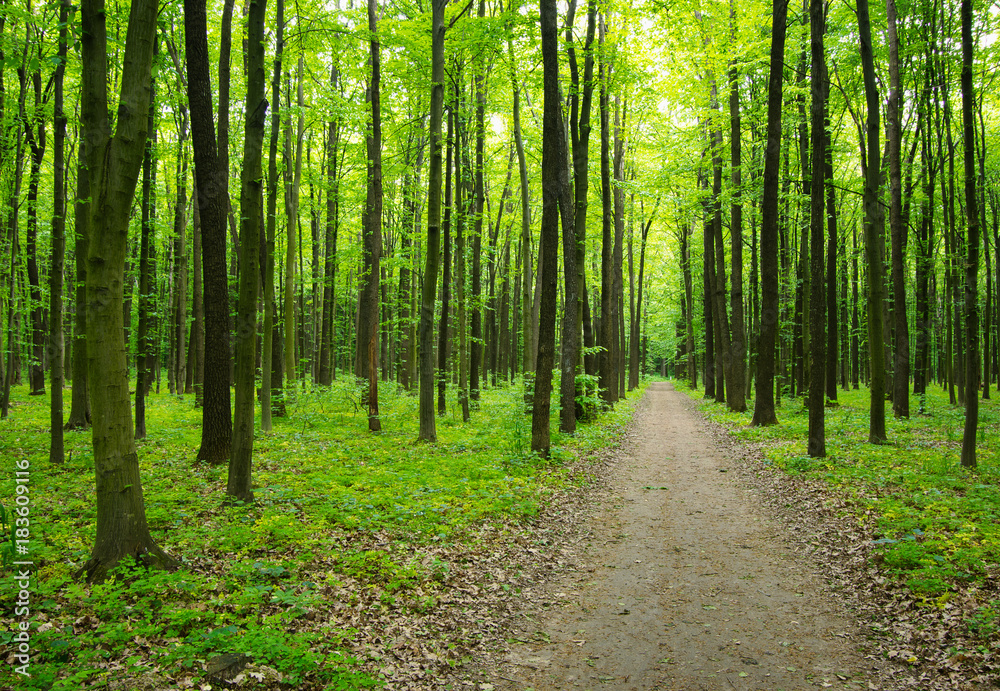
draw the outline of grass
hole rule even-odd
[[[826,458],[809,458],[806,452],[808,413],[801,399],[786,399],[778,412],[779,426],[749,428],[752,410],[738,415],[705,400],[700,408],[738,439],[760,443],[765,461],[787,473],[819,480],[851,500],[857,521],[868,524],[877,553],[890,574],[909,589],[917,600],[941,606],[956,589],[984,585],[1000,560],[1000,449],[996,434],[1000,416],[997,400],[981,401],[977,452],[979,467],[970,471],[959,464],[965,409],[950,405],[946,394],[932,386],[927,395],[927,414],[912,413],[910,419],[895,419],[887,402],[887,428],[889,443],[882,445],[867,444],[869,391],[838,391],[838,405],[825,408]],[[993,605],[986,607],[976,621],[966,622],[970,627],[993,632]],[[914,396],[910,411],[918,410]],[[698,392],[687,391],[692,397],[701,398]]]
[[[332,599],[346,597],[350,606],[370,596],[390,607],[403,600],[419,612],[435,608],[452,565],[430,555],[436,545],[467,541],[482,524],[514,525],[532,518],[550,495],[582,480],[568,471],[568,462],[612,443],[629,420],[639,392],[571,437],[554,432],[551,458],[545,461],[530,452],[530,417],[525,415],[520,387],[486,389],[470,424],[464,424],[452,390],[448,414],[438,418],[438,443],[417,443],[417,399],[386,384],[379,393],[384,433],[369,435],[355,384],[342,381],[328,389],[296,393],[285,418],[275,418],[273,433],[256,435],[254,454],[255,505],[223,507],[227,468],[193,461],[200,439],[200,415],[191,396],[152,395],[147,401],[147,437],[138,446],[147,517],[153,536],[183,567],[173,573],[149,572],[125,564],[108,583],[90,586],[75,580],[75,573],[89,555],[95,532],[94,482],[90,432],[66,432],[67,463],[57,467],[48,464],[48,399],[13,390],[11,416],[0,423],[0,502],[9,512],[15,496],[14,464],[27,459],[31,470],[31,559],[36,566],[31,589],[31,679],[10,676],[21,688],[76,689],[149,674],[189,680],[201,678],[205,662],[220,654],[243,654],[281,674],[281,682],[262,678],[261,688],[358,689],[382,686],[379,674],[366,672],[349,650],[358,631],[337,615]],[[0,588],[0,651],[13,651],[16,589],[8,553]],[[553,405],[553,429],[557,429],[558,409]]]

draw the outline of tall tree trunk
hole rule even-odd
[[[895,0],[886,0],[888,28],[890,86],[887,109],[887,128],[889,166],[891,255],[895,344],[893,375],[893,411],[896,418],[909,418],[909,380],[910,374],[909,359],[910,355],[905,285],[904,247],[907,230],[902,213],[901,153],[902,128],[900,120],[902,105],[902,90],[900,81],[899,44],[896,25],[897,17]]]
[[[520,87],[517,81],[515,69],[516,63],[512,40],[508,35],[508,50],[511,67],[511,79],[513,95],[512,114],[513,133],[518,161],[520,185],[521,217],[520,251],[521,263],[521,291],[519,296],[521,316],[522,351],[521,370],[526,378],[533,372],[535,354],[529,346],[535,340],[532,333],[534,324],[531,313],[532,263],[531,259],[530,198],[526,158],[520,120]]]
[[[30,347],[28,353],[28,379],[30,395],[43,395],[45,391],[45,344],[47,337],[37,256],[38,196],[46,145],[46,127],[42,110],[44,106],[41,78],[41,59],[32,59],[38,66],[30,75],[34,93],[34,112],[28,117],[24,128],[30,151],[29,179],[26,203],[26,264],[30,305]],[[31,27],[29,23],[28,33],[30,42]],[[22,69],[22,79],[28,78]]]
[[[729,358],[731,367],[726,380],[729,386],[728,409],[740,413],[746,411],[746,335],[743,296],[742,165],[741,126],[739,94],[739,72],[734,57],[729,68],[729,94],[731,139],[730,145],[731,159],[731,181],[733,192],[730,217],[731,221],[731,275],[730,307],[732,314],[731,337]],[[735,32],[735,0],[730,1],[731,24]]]
[[[280,131],[281,74],[284,43],[284,0],[276,0],[276,44],[271,85],[271,124],[268,159],[266,229],[266,249],[263,259],[263,301],[264,313],[261,350],[261,371],[262,381],[260,397],[261,407],[261,431],[270,432],[273,428],[272,416],[283,417],[286,413],[280,358],[275,362],[275,349],[281,346],[275,343],[276,323],[276,297],[274,284],[277,199],[278,191],[277,148]],[[274,377],[276,365],[280,374]],[[260,243],[255,237],[253,243]]]
[[[762,426],[777,424],[774,393],[775,345],[778,328],[779,305],[778,300],[779,279],[778,266],[779,209],[778,200],[780,163],[782,100],[782,83],[788,0],[774,0],[773,6],[767,113],[767,140],[764,159],[764,169],[760,245],[761,283],[760,349],[758,359],[754,412],[751,425]]]
[[[148,528],[132,424],[122,318],[126,230],[144,149],[151,93],[150,84],[156,22],[157,4],[148,0],[137,0],[130,6],[129,29],[122,65],[120,104],[115,125],[116,135],[112,137],[107,94],[107,45],[106,16],[103,0],[86,0],[82,5],[82,86],[81,121],[89,142],[87,166],[93,182],[88,228],[90,237],[87,278],[87,352],[94,425],[93,430],[97,514],[95,544],[90,558],[80,570],[91,581],[101,581],[125,556],[134,556],[148,566],[170,567],[175,563],[153,540]]]
[[[586,246],[586,231],[588,207],[589,175],[589,142],[592,129],[591,122],[595,53],[593,43],[595,38],[597,22],[597,0],[587,0],[587,30],[584,48],[584,70],[582,87],[580,83],[576,52],[572,37],[572,22],[568,20],[566,36],[568,60],[572,82],[572,90],[570,96],[570,132],[572,145],[573,189],[575,200],[574,219],[576,239],[575,256],[575,265],[577,276],[577,295],[578,299],[576,332],[583,331],[584,346],[591,349],[594,345],[593,330],[590,317],[585,278]],[[594,374],[594,355],[577,358],[583,361],[586,374]],[[583,408],[578,406],[577,415],[584,414]],[[575,12],[575,0],[571,5],[571,13]],[[577,395],[589,392],[577,391]]]
[[[431,0],[432,12],[432,61],[429,138],[430,142],[430,159],[428,189],[428,225],[426,256],[421,298],[419,333],[420,350],[419,439],[425,441],[436,442],[436,424],[434,412],[434,372],[433,325],[438,270],[440,254],[442,166],[441,141],[444,95],[444,31],[443,16],[446,0]]]
[[[485,81],[486,64],[480,64],[474,79],[474,86],[476,102],[476,138],[474,234],[472,240],[472,266],[470,372],[469,393],[472,400],[476,401],[480,400],[480,382],[483,366],[482,319],[481,296],[481,264],[483,221],[485,205],[484,161],[485,150],[485,128],[484,124],[486,100]],[[485,18],[485,0],[478,0],[478,18]]]
[[[232,418],[229,381],[229,311],[226,243],[226,227],[229,202],[226,164],[219,154],[217,133],[213,119],[205,0],[185,0],[185,29],[188,75],[187,80],[194,154],[197,213],[200,219],[202,248],[201,257],[204,280],[204,331],[200,366],[204,371],[203,382],[202,440],[197,459],[211,463],[223,463],[229,460],[232,448]],[[198,300],[198,276],[196,267],[195,302]]]
[[[869,442],[878,444],[887,441],[885,422],[885,372],[884,351],[881,345],[884,341],[882,313],[884,299],[883,290],[884,283],[882,258],[878,246],[880,242],[878,198],[880,170],[879,129],[879,113],[880,103],[875,79],[868,5],[868,0],[858,0],[857,7],[861,57],[867,106],[867,154],[864,195],[865,221],[865,248],[868,277],[868,335],[870,366],[870,413]]]
[[[264,90],[264,22],[266,14],[266,0],[251,0],[247,20],[247,50],[246,61],[247,89],[242,171],[241,176],[240,242],[241,250],[239,298],[237,313],[234,423],[232,456],[230,460],[226,494],[231,501],[253,502],[252,479],[252,466],[254,419],[254,395],[260,260],[262,184],[262,152],[267,103]],[[262,368],[268,368],[268,363],[262,363]]]
[[[286,168],[289,185],[286,194],[286,252],[284,290],[284,362],[287,394],[293,393],[298,376],[297,369],[298,363],[296,337],[296,279],[295,265],[299,252],[298,237],[304,119],[303,96],[303,59],[300,53],[297,76],[297,99],[299,114],[296,133],[294,162],[286,160]],[[289,112],[287,122],[287,134],[291,137],[291,112]],[[290,147],[290,141],[286,140],[286,146]]]
[[[137,380],[136,387],[134,436],[136,440],[145,439],[147,435],[146,422],[146,401],[152,378],[152,365],[154,348],[153,327],[153,315],[155,295],[155,273],[153,265],[155,261],[156,165],[155,158],[156,126],[156,96],[155,81],[151,81],[151,104],[148,116],[147,130],[150,134],[145,144],[142,168],[142,209],[139,264],[137,355]],[[154,49],[154,56],[160,51],[157,39]],[[79,221],[80,211],[78,206],[77,217]],[[77,243],[82,242],[78,236]]]
[[[838,239],[836,202],[833,178],[832,138],[830,126],[829,101],[829,77],[824,82],[824,127],[826,144],[824,148],[824,187],[826,194],[827,245],[826,274],[826,320],[827,338],[826,361],[826,397],[832,401],[837,401],[837,377],[840,317],[838,313],[837,298],[838,283],[837,278],[837,253],[840,246]],[[824,73],[829,71],[824,67]]]
[[[367,383],[363,396],[363,403],[368,409],[368,429],[374,432],[382,431],[379,413],[378,387],[379,290],[382,212],[382,133],[380,99],[380,45],[377,32],[377,0],[367,0],[368,29],[371,34],[370,45],[371,78],[366,99],[371,109],[371,121],[366,137],[368,165],[366,202],[362,219],[364,271],[360,300],[361,327],[358,336],[358,351],[360,370]]]
[[[69,0],[61,0],[59,4],[59,34],[57,58],[58,62],[55,71],[53,190],[54,205],[51,230],[50,299],[50,331],[49,335],[51,400],[50,405],[50,463],[61,465],[64,461],[63,415],[64,347],[63,314],[63,298],[65,243],[66,192],[65,139],[67,121],[64,111],[64,77],[67,54],[67,28]]]
[[[600,86],[599,103],[601,131],[601,178],[602,224],[600,312],[600,333],[599,344],[602,348],[599,357],[599,387],[601,395],[606,404],[611,405],[617,400],[617,374],[614,370],[614,360],[613,279],[612,256],[613,258],[611,159],[609,80],[610,68],[603,56],[599,65],[598,81]],[[600,44],[603,48],[605,37],[605,28],[603,17],[600,22]]]
[[[742,384],[740,391],[734,394],[730,379],[732,364],[730,329],[726,305],[726,287],[725,248],[722,227],[722,199],[723,137],[720,117],[713,120],[709,125],[711,141],[713,175],[711,205],[711,231],[714,236],[714,257],[715,263],[713,301],[713,314],[715,318],[715,332],[717,337],[716,352],[716,375],[722,379],[716,383],[716,400],[721,403],[732,397],[742,397]],[[716,82],[713,75],[711,79],[711,94],[714,110],[721,110]]]
[[[458,400],[462,410],[463,422],[470,421],[468,381],[469,373],[468,328],[468,304],[466,292],[466,252],[465,229],[467,214],[465,199],[465,144],[463,134],[464,129],[461,114],[463,110],[460,85],[462,78],[460,72],[455,87],[456,128],[455,161],[455,212],[455,290],[458,351]]]
[[[319,364],[318,383],[323,386],[330,386],[334,379],[333,355],[332,350],[335,325],[334,319],[335,303],[335,284],[339,194],[339,174],[338,165],[339,157],[340,121],[337,116],[328,122],[326,179],[327,183],[324,267],[323,309]],[[337,62],[333,62],[330,79],[331,91],[335,93],[338,89],[339,73]]]
[[[188,165],[186,149],[188,118],[186,105],[180,107],[177,115],[178,121],[176,196],[174,207],[174,224],[172,244],[173,260],[173,285],[171,317],[171,334],[172,364],[170,381],[173,385],[173,392],[180,396],[184,391],[185,370],[185,337],[187,318],[187,251],[186,242],[187,220],[187,187]]]
[[[696,389],[698,385],[697,380],[697,368],[694,331],[693,282],[691,263],[690,248],[691,227],[690,223],[682,222],[680,237],[680,245],[684,287],[684,297],[687,339],[686,345],[687,359],[687,373],[691,388]]]
[[[445,398],[448,368],[449,342],[449,327],[451,288],[451,254],[450,229],[452,213],[453,156],[457,156],[455,149],[454,135],[456,114],[454,107],[449,107],[447,130],[447,155],[445,179],[444,203],[445,207],[443,227],[444,242],[443,253],[443,271],[441,287],[442,304],[438,336],[437,413],[443,416],[446,412],[446,402]]]
[[[204,337],[204,307],[202,259],[202,236],[201,213],[197,188],[197,171],[195,171],[192,198],[192,312],[193,318],[189,335],[188,355],[186,367],[186,376],[185,393],[194,393],[195,397],[194,406],[203,407],[203,387],[205,346]]]
[[[976,188],[975,145],[973,67],[972,0],[961,0],[962,67],[961,75],[964,154],[964,172],[967,230],[964,299],[966,335],[965,369],[967,391],[961,461],[963,467],[977,467],[976,449],[979,409],[979,325],[978,284],[980,229],[979,199]]]
[[[543,197],[540,250],[540,271],[542,278],[539,314],[539,336],[532,411],[532,451],[548,458],[550,450],[550,417],[552,369],[555,363],[555,342],[559,205],[565,193],[561,186],[566,174],[566,161],[559,92],[557,9],[555,0],[540,0],[540,9],[544,95],[542,173]],[[570,228],[564,225],[564,233],[570,232]]]
[[[630,363],[629,384],[629,390],[636,388],[639,384],[641,372],[640,367],[640,325],[644,316],[643,305],[644,261],[648,234],[655,217],[657,209],[654,207],[653,211],[642,227],[641,234],[636,310],[631,324],[629,365]]]
[[[627,99],[623,107],[616,96],[615,117],[613,177],[616,183],[613,187],[614,207],[614,245],[612,255],[612,294],[611,298],[612,317],[611,332],[613,376],[610,381],[613,388],[612,403],[624,397],[624,350],[624,314],[623,267],[624,219],[625,209],[623,188],[625,180],[624,166],[625,144],[625,132],[627,113]]]
[[[823,0],[810,0],[811,51],[812,66],[811,79],[811,114],[813,176],[811,191],[810,226],[810,272],[812,276],[810,301],[809,396],[809,422],[807,451],[810,457],[825,457],[826,332],[826,308],[823,282],[818,278],[824,275],[825,254],[824,249],[825,220],[824,216],[826,191],[824,170],[826,158],[825,91],[826,72],[824,43],[825,21]]]
[[[78,149],[77,181],[74,205],[74,232],[75,236],[74,271],[76,286],[74,292],[75,305],[72,368],[73,372],[70,410],[65,429],[86,429],[91,421],[90,400],[88,386],[88,370],[86,329],[86,269],[89,250],[87,226],[89,221],[90,185],[87,167],[88,147],[86,137],[80,135]],[[148,126],[151,140],[155,142],[155,130]],[[151,100],[154,93],[151,88]],[[13,283],[13,272],[10,277]]]

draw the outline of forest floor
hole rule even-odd
[[[510,635],[479,668],[486,687],[514,691],[600,688],[693,691],[716,689],[884,689],[981,688],[965,675],[930,672],[901,654],[890,638],[875,635],[854,612],[860,601],[873,598],[859,574],[836,569],[844,560],[837,549],[819,549],[809,536],[825,531],[833,543],[855,537],[841,531],[830,512],[780,511],[797,503],[795,484],[777,480],[745,446],[728,440],[696,410],[696,403],[667,382],[649,386],[621,452],[605,464],[601,480],[589,489],[593,512],[561,537],[565,562],[546,580],[527,586],[509,622]]]
[[[749,418],[667,382],[653,382],[567,435],[555,433],[549,460],[529,453],[530,423],[519,384],[487,388],[467,424],[454,404],[438,420],[438,443],[417,444],[417,398],[387,386],[381,404],[385,432],[369,435],[352,380],[326,389],[298,392],[272,433],[258,435],[254,447],[255,504],[234,507],[221,502],[227,467],[194,463],[202,414],[187,397],[156,393],[147,403],[151,434],[139,446],[148,524],[159,544],[183,563],[179,570],[159,573],[126,563],[105,584],[84,584],[74,574],[88,557],[95,521],[90,431],[68,432],[65,464],[48,464],[48,401],[17,389],[11,416],[0,424],[0,660],[0,689],[151,691],[174,689],[457,691],[792,689],[967,691],[996,687],[1000,674],[1000,434],[1000,410],[988,401],[981,407],[980,468],[970,472],[957,464],[963,411],[935,389],[910,420],[888,419],[890,444],[866,444],[867,391],[845,391],[827,409],[827,458],[805,456],[806,413],[800,399],[785,399],[777,427],[751,428]],[[31,462],[31,616],[16,614],[9,513],[14,495],[14,463]],[[31,678],[14,676],[14,635],[24,622],[31,630]]]

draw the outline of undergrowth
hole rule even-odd
[[[947,395],[937,387],[928,387],[925,413],[911,412],[911,419],[895,419],[887,405],[888,444],[868,444],[868,390],[838,391],[838,405],[828,405],[825,412],[826,458],[810,458],[807,453],[808,412],[801,399],[786,399],[778,411],[779,425],[767,427],[749,427],[753,406],[744,414],[730,413],[726,408],[703,399],[699,406],[709,417],[723,424],[734,438],[758,443],[766,462],[787,473],[825,482],[833,490],[849,499],[857,521],[868,530],[880,568],[911,592],[915,601],[926,606],[943,607],[958,589],[987,588],[1000,560],[1000,448],[996,435],[1000,412],[994,400],[981,400],[976,470],[963,468],[959,462],[965,410],[949,404]],[[985,603],[966,623],[968,631],[986,638],[998,632],[997,602]],[[703,395],[679,385],[697,400]]]
[[[348,611],[374,592],[380,604],[424,613],[435,608],[448,587],[449,563],[423,553],[432,546],[467,540],[484,522],[501,526],[531,519],[550,495],[582,479],[569,471],[569,462],[612,443],[630,419],[638,393],[569,436],[554,432],[551,459],[541,459],[530,451],[530,421],[519,385],[484,390],[470,424],[463,423],[452,391],[448,414],[437,419],[438,443],[417,442],[417,398],[387,385],[380,393],[383,433],[371,435],[353,383],[337,382],[331,388],[296,392],[288,398],[288,417],[275,418],[272,434],[256,433],[253,468],[256,502],[253,506],[223,506],[227,468],[193,461],[200,439],[201,412],[191,396],[153,395],[147,400],[147,437],[138,446],[147,517],[154,539],[183,565],[175,573],[153,572],[124,563],[105,584],[87,585],[74,578],[92,548],[96,523],[91,432],[66,432],[67,463],[56,467],[48,464],[48,400],[14,388],[10,418],[0,422],[0,524],[8,532],[16,461],[30,461],[31,511],[31,678],[15,677],[10,664],[5,671],[20,689],[77,689],[148,677],[198,687],[209,661],[222,654],[242,655],[280,676],[259,678],[258,688],[361,689],[383,686],[379,673],[366,672],[349,650],[357,632],[332,600],[345,597]],[[20,619],[13,616],[16,590],[8,557],[0,581],[0,654],[7,656]],[[552,430],[558,429],[558,404],[554,400]],[[125,687],[142,688],[138,680]]]

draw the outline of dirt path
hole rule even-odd
[[[494,688],[513,691],[578,689],[709,690],[840,688],[868,689],[872,665],[858,653],[854,626],[823,589],[821,580],[784,544],[779,523],[767,519],[728,469],[731,463],[687,398],[665,383],[652,384],[639,408],[633,444],[618,467],[609,504],[596,516],[576,571],[533,589],[526,599],[547,604],[541,611],[523,611],[517,620],[516,641]]]

